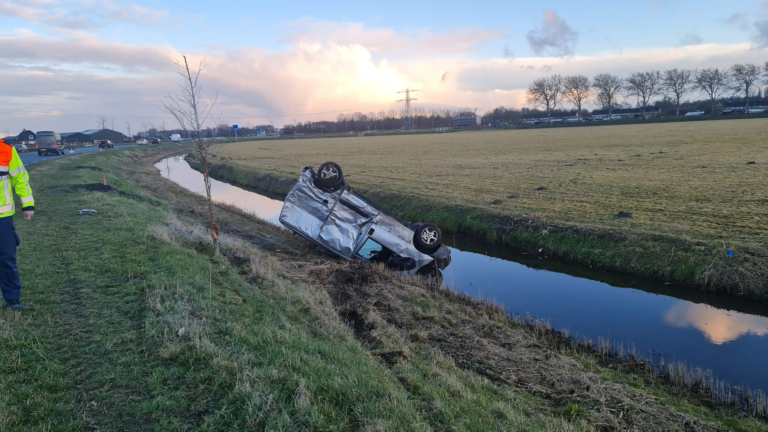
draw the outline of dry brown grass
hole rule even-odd
[[[339,162],[351,184],[364,189],[400,193],[433,199],[449,205],[479,207],[493,214],[513,216],[533,216],[548,222],[642,233],[663,234],[695,241],[722,243],[727,247],[746,241],[764,243],[768,240],[768,137],[768,122],[764,119],[505,131],[492,131],[426,135],[243,142],[221,146],[217,149],[218,161],[264,174],[274,173],[282,177],[296,175],[302,165],[318,165],[327,160]],[[632,219],[615,219],[620,211],[631,213]]]

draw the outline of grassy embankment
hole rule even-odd
[[[522,325],[509,319],[503,311],[414,280],[401,280],[382,268],[348,265],[316,254],[310,245],[268,224],[230,208],[217,207],[224,258],[212,259],[207,244],[203,201],[158,176],[151,164],[171,147],[102,152],[52,160],[29,167],[38,208],[34,221],[15,220],[23,242],[19,254],[28,310],[20,314],[0,309],[0,430],[190,430],[294,430],[298,429],[371,430],[650,430],[766,430],[766,424],[711,402],[708,397],[569,344],[543,327]],[[80,208],[95,208],[97,216],[79,216]],[[105,174],[111,187],[98,186]]]
[[[285,194],[293,184],[301,166],[332,160],[341,164],[349,183],[408,220],[435,221],[446,231],[467,233],[524,249],[598,267],[765,298],[768,294],[768,188],[768,120],[742,120],[506,131],[490,131],[412,136],[304,140],[288,143],[258,141],[218,146],[211,171],[216,178],[276,194]],[[739,257],[727,258],[726,250],[734,249]],[[619,212],[631,213],[631,218],[618,218]]]

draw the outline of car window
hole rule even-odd
[[[45,145],[54,143],[54,136],[50,135],[42,135],[38,134],[36,141],[39,144]]]
[[[384,248],[378,243],[370,239],[368,239],[364,245],[363,245],[358,252],[358,255],[367,260],[369,260],[378,256]]]

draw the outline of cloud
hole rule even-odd
[[[680,39],[678,46],[682,46],[697,45],[703,43],[703,38],[698,35],[692,33],[688,33]]]
[[[759,21],[754,24],[757,31],[757,33],[754,39],[755,43],[760,47],[768,47],[768,19]]]
[[[560,19],[554,10],[545,10],[543,13],[543,20],[540,27],[529,32],[527,38],[529,45],[534,53],[538,56],[545,54],[557,56],[563,56],[573,54],[574,50],[579,38],[579,34],[570,27],[564,20]]]
[[[758,31],[754,38],[755,43],[760,47],[768,47],[768,0],[766,0],[762,6],[762,13],[765,18],[754,23],[755,29]]]
[[[508,46],[505,46],[503,52],[503,57],[509,59],[514,59],[515,57],[514,53],[510,50]]]
[[[742,13],[735,13],[731,15],[731,16],[724,20],[725,23],[738,29],[745,32],[749,30],[749,21],[747,15]]]
[[[78,28],[87,28],[94,27],[95,23],[89,18],[83,14],[59,7],[56,2],[26,2],[21,3],[7,0],[0,2],[0,15],[8,16],[27,21],[47,24],[59,27]]]
[[[164,22],[170,14],[168,10],[159,10],[148,8],[134,4],[129,4],[108,0],[83,1],[73,0],[68,1],[52,0],[2,0],[0,4],[0,14],[43,25],[50,28],[87,29],[106,26],[110,23],[119,22],[141,26],[165,26]]]
[[[361,23],[339,23],[301,19],[285,25],[286,35],[279,40],[284,43],[303,45],[329,44],[342,45],[359,45],[374,53],[406,58],[431,57],[443,55],[457,55],[479,50],[485,42],[505,38],[500,31],[467,27],[447,30],[436,33],[423,29],[396,32],[392,29],[370,28]]]
[[[418,106],[426,108],[477,107],[481,112],[499,105],[525,107],[525,89],[531,80],[548,73],[593,75],[603,72],[625,75],[630,71],[684,67],[729,66],[735,62],[754,61],[755,56],[768,56],[768,48],[756,50],[751,44],[728,45],[706,44],[680,47],[609,51],[589,56],[574,55],[556,58],[520,57],[511,60],[498,51],[496,58],[482,60],[450,50],[450,42],[458,39],[447,33],[429,33],[437,39],[404,53],[394,42],[376,40],[370,33],[391,34],[402,40],[413,40],[418,32],[405,36],[386,29],[371,29],[360,26],[362,39],[357,43],[347,30],[339,33],[338,40],[313,33],[278,49],[245,48],[186,51],[192,65],[205,65],[202,79],[208,90],[221,89],[216,111],[233,124],[265,124],[270,118],[277,125],[299,121],[331,119],[340,113],[398,110],[396,91],[407,87],[420,89]],[[95,118],[100,114],[118,117],[118,123],[163,122],[169,127],[175,123],[157,108],[167,91],[175,89],[178,79],[173,73],[173,62],[181,57],[182,52],[171,46],[148,46],[111,42],[85,32],[59,33],[55,36],[43,35],[27,29],[0,33],[0,94],[6,102],[0,117],[0,131],[18,132],[21,127],[67,131],[81,130],[95,126]],[[428,48],[441,42],[448,47],[439,54],[429,53]],[[471,50],[472,43],[456,42],[455,49]]]
[[[572,56],[557,58],[518,58],[512,63],[502,59],[493,59],[462,65],[451,66],[455,73],[454,79],[458,87],[457,91],[467,91],[475,94],[488,92],[524,90],[532,80],[541,76],[545,67],[550,66],[549,73],[568,75],[573,74],[583,74],[591,77],[598,73],[610,73],[624,76],[633,71],[642,70],[667,69],[675,67],[730,67],[733,63],[752,61],[757,56],[768,56],[768,49],[755,51],[750,44],[726,45],[708,44],[668,48],[651,48],[599,53],[591,56]],[[525,106],[524,98],[513,101],[519,106]]]

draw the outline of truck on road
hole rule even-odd
[[[53,131],[38,131],[36,135],[36,143],[37,151],[39,156],[46,155],[64,155],[64,147],[59,134]]]
[[[174,142],[179,142],[181,138],[180,134],[172,134],[171,137],[171,141]]]

